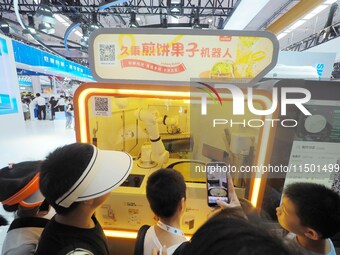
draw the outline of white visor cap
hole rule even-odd
[[[115,151],[101,150],[94,146],[93,155],[88,165],[81,176],[71,188],[58,199],[56,200],[56,204],[63,207],[68,208],[72,203],[96,198],[106,194],[122,184],[128,176],[133,166],[133,161],[131,156],[127,153],[119,151]]]

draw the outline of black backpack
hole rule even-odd
[[[8,232],[14,229],[30,227],[28,228],[44,228],[49,221],[48,219],[36,217],[24,217],[22,218],[18,218],[13,220],[9,227]]]
[[[135,244],[134,255],[144,255],[144,244],[145,236],[147,231],[150,227],[150,225],[143,225],[139,230],[137,234],[136,242]],[[188,244],[189,242],[187,241],[185,242],[184,242],[174,251],[173,255],[182,255],[185,248]]]

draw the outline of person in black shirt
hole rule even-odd
[[[54,120],[55,118],[55,113],[57,109],[56,106],[58,102],[57,99],[56,101],[54,96],[52,96],[49,101],[51,112],[51,120]]]
[[[89,144],[75,143],[57,149],[48,155],[40,166],[40,189],[46,199],[54,208],[56,212],[55,216],[45,228],[43,232],[37,248],[36,255],[60,255],[75,254],[78,252],[83,252],[80,254],[109,255],[106,238],[100,225],[94,215],[94,210],[103,203],[113,189],[121,184],[128,176],[133,164],[131,156],[125,152],[100,150],[94,146]]]

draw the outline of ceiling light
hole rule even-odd
[[[23,30],[23,34],[29,34],[33,35],[37,34],[37,32],[35,28],[34,20],[33,16],[29,16],[28,14],[27,18],[28,16],[28,26]]]
[[[323,3],[325,4],[332,4],[338,1],[336,0],[328,0]]]
[[[90,33],[91,32],[95,30],[100,28],[98,24],[91,24],[89,28]]]
[[[312,18],[316,15],[318,14],[315,13],[309,13],[301,19],[306,20],[308,20]]]
[[[84,36],[83,35],[80,31],[74,31],[76,32],[74,33],[80,37]]]
[[[51,8],[49,4],[49,0],[42,0],[41,3],[36,11],[34,16],[36,17],[40,17],[41,16],[43,21],[51,24],[55,24],[55,20],[54,15]]]
[[[1,17],[3,16],[0,16],[0,30],[3,34],[7,34],[6,35],[10,33],[10,28],[8,22]]]
[[[288,29],[293,30],[297,28],[306,22],[306,20],[299,20],[297,21],[296,21],[293,25],[288,28]]]
[[[278,41],[279,40],[286,36],[288,34],[284,32],[283,32],[281,33],[277,36]]]
[[[54,18],[64,25],[64,26],[68,26],[67,27],[71,24],[69,22],[64,19],[61,15],[57,14],[56,15],[55,13]]]
[[[38,27],[39,30],[47,34],[54,34],[55,32],[55,28],[49,23],[45,22],[41,22]]]
[[[181,15],[183,14],[184,0],[167,0],[167,6],[170,11],[171,14],[174,15]]]
[[[317,14],[321,12],[329,6],[325,5],[319,5],[319,6],[312,10],[310,13]]]

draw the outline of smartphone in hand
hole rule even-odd
[[[209,207],[213,207],[217,206],[217,202],[216,204],[217,199],[218,199],[227,203],[228,203],[228,188],[227,167],[225,163],[221,162],[212,162],[206,164],[207,191],[208,205]]]

